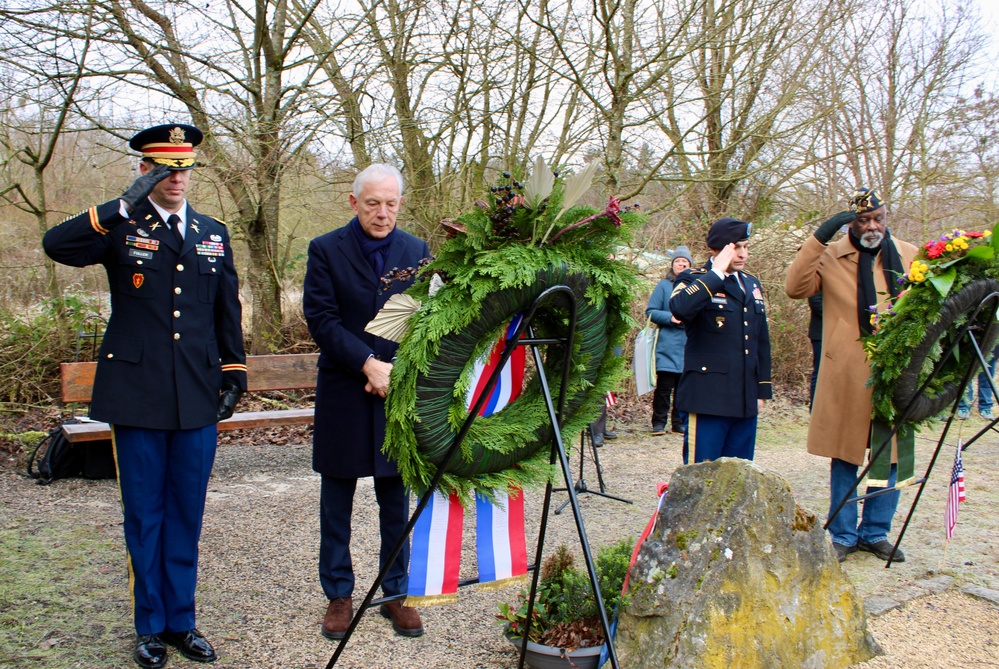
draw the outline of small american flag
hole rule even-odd
[[[607,408],[614,406],[617,402],[615,393],[608,391],[606,395],[605,402]]]
[[[949,486],[945,515],[946,535],[947,540],[951,538],[957,521],[959,506],[966,499],[962,453],[962,444],[959,438],[957,445],[956,453]]]

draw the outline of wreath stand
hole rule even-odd
[[[633,505],[632,501],[609,494],[606,490],[594,437],[593,427],[591,423],[587,428],[581,431],[579,455],[579,475],[573,487],[577,496],[581,494],[590,494]],[[593,490],[589,488],[584,477],[585,451],[588,443],[598,480],[599,490]],[[566,500],[553,512],[558,516],[572,500]],[[555,488],[552,492],[560,492],[567,491],[567,488]]]
[[[886,438],[871,455],[867,465],[858,475],[856,481],[825,522],[824,529],[828,527],[845,505],[899,490],[898,486],[885,487],[875,492],[862,495],[855,495],[858,487],[869,471],[873,463],[886,448],[890,448],[894,437],[902,426],[906,418],[913,414],[916,403],[953,354],[965,336],[976,354],[957,389],[958,391],[951,406],[951,410],[924,475],[913,480],[910,485],[919,485],[918,489],[884,568],[889,568],[902,540],[953,422],[960,402],[968,386],[979,372],[988,368],[978,337],[994,347],[995,341],[988,342],[991,328],[997,322],[993,316],[988,329],[976,322],[979,313],[986,309],[995,314],[999,305],[999,292],[989,292],[978,304],[971,316],[950,345],[942,355],[927,378],[920,386],[899,416],[896,423]],[[961,447],[962,452],[997,424],[999,418],[995,418]],[[999,397],[994,379],[990,377],[989,382],[995,397]],[[986,348],[990,353],[992,348]]]
[[[569,487],[572,473],[561,434],[562,415],[565,405],[572,350],[577,320],[577,300],[571,288],[564,285],[555,285],[545,290],[536,298],[514,334],[508,339],[500,360],[472,408],[428,486],[419,501],[401,536],[353,617],[347,630],[325,668],[332,669],[346,647],[366,608],[405,597],[401,595],[376,599],[374,595],[385,579],[388,569],[396,559],[410,536],[417,520],[431,499],[432,494],[497,382],[504,367],[517,346],[530,346],[542,392],[553,430],[550,464],[554,465],[558,458],[566,485],[587,569],[600,617],[613,669],[620,669],[613,643],[610,624],[605,610],[593,559],[582,518],[575,487]],[[554,296],[564,297],[569,313],[566,333],[563,337],[535,338],[531,324],[539,307]],[[562,376],[557,408],[554,404],[538,346],[548,344],[563,346]],[[553,487],[550,481],[546,486],[526,620],[532,620],[539,578],[538,562],[542,556]],[[526,657],[527,639],[526,635],[522,637],[518,669],[523,669]],[[477,579],[462,581],[461,585],[476,583]],[[527,338],[520,337],[526,330]]]

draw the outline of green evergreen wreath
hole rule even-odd
[[[556,284],[569,287],[577,299],[577,323],[561,434],[566,444],[599,414],[606,392],[617,384],[624,371],[624,359],[613,354],[633,324],[629,314],[631,297],[640,279],[631,264],[613,259],[615,247],[627,241],[632,227],[644,221],[635,211],[621,210],[613,197],[604,212],[581,206],[564,206],[566,192],[582,185],[552,181],[550,189],[525,186],[505,175],[511,183],[492,188],[496,200],[492,206],[480,201],[474,209],[444,224],[458,235],[446,242],[407,293],[421,302],[398,349],[386,403],[387,424],[384,450],[397,464],[406,485],[418,490],[427,487],[468,414],[465,404],[473,363],[493,346],[514,315],[527,311],[542,292]],[[529,360],[523,393],[498,413],[476,419],[444,475],[439,489],[446,492],[507,490],[550,481],[552,474],[550,463],[551,427],[538,378]],[[569,314],[564,297],[555,297],[540,307],[532,324],[537,337],[564,336]],[[561,392],[562,346],[543,346],[545,372],[554,399]],[[429,278],[436,274],[446,282],[431,298]]]
[[[995,254],[999,238],[994,232],[970,232],[956,230],[923,245],[906,274],[898,279],[905,288],[894,301],[872,316],[875,332],[862,340],[870,360],[872,373],[869,384],[872,388],[873,417],[892,424],[909,404],[913,403],[905,422],[914,427],[932,419],[956,400],[959,384],[976,358],[967,337],[961,340],[951,357],[941,362],[941,358],[984,297],[999,287],[999,259]],[[980,344],[987,359],[999,335],[994,308],[979,312]],[[916,392],[935,370],[934,379],[920,396]]]

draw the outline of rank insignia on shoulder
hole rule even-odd
[[[679,284],[675,285],[671,293],[671,297],[674,296],[680,292],[685,288],[685,284]]]
[[[143,285],[144,281],[144,275],[141,273],[135,273],[132,278],[132,282],[134,287],[138,289]]]
[[[145,220],[148,220],[152,219],[152,215],[151,214],[147,214],[145,218]]]

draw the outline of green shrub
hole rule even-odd
[[[59,396],[59,364],[75,358],[77,333],[86,318],[99,314],[96,297],[71,293],[61,299],[43,301],[33,315],[17,313],[8,308],[0,307],[0,394],[3,402],[15,405],[33,404]]]
[[[604,636],[595,599],[585,565],[577,566],[566,546],[562,545],[543,562],[529,634],[529,640],[551,646],[569,649],[598,645],[604,643]],[[630,537],[599,549],[595,561],[598,581],[608,620],[612,619],[616,608],[623,604],[621,590],[627,573],[635,540]],[[514,603],[499,603],[499,618],[513,637],[520,637],[526,626],[529,591],[526,587],[520,591]]]

